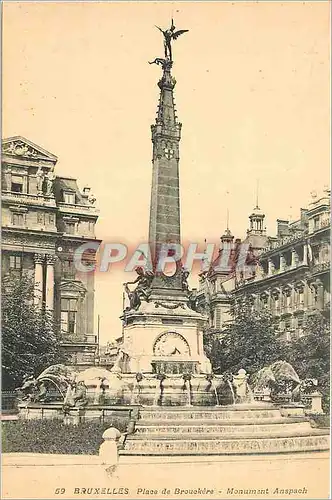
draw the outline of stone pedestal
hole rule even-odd
[[[124,328],[123,341],[124,349],[130,359],[126,369],[131,373],[158,373],[170,375],[189,373],[195,374],[211,372],[211,365],[203,350],[203,327],[205,319],[202,315],[190,309],[185,302],[165,300],[143,302],[137,311],[132,310],[125,313],[126,324]]]
[[[311,409],[310,407],[311,412],[317,414],[321,414],[323,413],[322,406],[322,394],[318,391],[310,395],[311,399]]]

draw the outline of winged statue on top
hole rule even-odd
[[[172,48],[171,44],[173,40],[175,40],[181,35],[184,33],[190,31],[188,30],[179,30],[175,31],[176,27],[175,27],[173,19],[172,18],[171,27],[168,29],[164,30],[157,26],[156,27],[160,30],[164,37],[164,44],[165,58],[168,59],[172,62]]]

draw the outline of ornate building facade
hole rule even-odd
[[[247,267],[237,267],[238,259],[237,245],[240,246],[241,240],[235,241],[229,230],[221,237],[221,252],[229,246],[229,268],[222,271],[216,271],[214,264],[208,273],[201,275],[198,302],[200,309],[205,309],[209,317],[210,327],[221,329],[230,321],[230,306],[233,301],[245,295],[251,299],[253,306],[257,311],[266,308],[278,319],[280,333],[288,340],[302,335],[305,322],[308,316],[318,310],[328,317],[330,310],[330,192],[326,189],[320,197],[315,194],[308,208],[302,210],[298,221],[277,220],[277,237],[268,237],[263,225],[264,215],[257,206],[250,217],[250,227],[243,242],[249,244],[249,258],[247,258]]]
[[[98,216],[97,210],[94,206],[95,199],[87,187],[80,192],[76,179],[69,177],[58,177],[54,172],[57,161],[57,157],[23,137],[18,136],[2,140],[2,275],[11,277],[30,276],[34,281],[34,301],[37,307],[45,307],[54,313],[56,322],[62,330],[62,346],[71,356],[72,363],[79,365],[93,364],[98,340],[94,334],[94,272],[80,272],[75,269],[73,258],[75,249],[84,243],[93,241],[99,243],[95,236],[95,226]],[[84,253],[84,260],[88,263],[95,260],[95,252]]]

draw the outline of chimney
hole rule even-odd
[[[286,236],[290,234],[289,227],[289,222],[290,221],[286,220],[277,219],[277,235],[278,237],[282,237]]]
[[[83,196],[87,198],[88,198],[89,194],[90,194],[91,188],[86,186],[83,189]]]

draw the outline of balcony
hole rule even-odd
[[[289,305],[285,306],[282,306],[284,307],[280,308],[281,315],[288,315],[292,314],[293,310],[293,307]]]
[[[97,337],[94,335],[85,335],[73,334],[69,334],[65,332],[61,332],[63,336],[62,343],[67,344],[82,344],[82,343],[95,345],[96,343],[97,345]]]
[[[63,202],[59,202],[61,203],[58,203],[58,207],[61,213],[68,214],[74,214],[81,215],[79,214],[88,215],[97,215],[99,212],[98,208],[97,210],[93,205],[86,205],[68,204]]]
[[[19,204],[27,205],[55,207],[56,206],[54,197],[47,197],[43,195],[32,194],[26,193],[21,193],[9,191],[2,191],[2,202],[18,203]]]
[[[325,229],[329,227],[330,225],[330,218],[319,221],[317,224],[316,223],[313,229],[313,233],[314,233],[323,229]]]
[[[277,240],[278,241],[273,241],[269,246],[262,251],[262,254],[266,254],[270,252],[272,253],[274,251],[279,249],[284,246],[286,246],[297,241],[301,241],[304,237],[304,233],[301,234],[299,234],[286,236]]]
[[[330,268],[330,261],[325,261],[327,262],[322,262],[314,265],[312,269],[312,273],[314,274],[318,273],[329,272]]]
[[[280,316],[282,313],[282,308],[278,306],[271,309],[271,311],[272,315],[275,316]]]
[[[291,271],[293,271],[303,267],[307,267],[309,265],[302,261],[300,261],[295,264],[285,265],[284,264],[283,268],[278,268],[274,269],[269,273],[265,273],[260,276],[256,278],[255,276],[255,281],[259,281],[263,279],[275,277]]]
[[[301,311],[305,311],[307,308],[304,303],[305,302],[301,302],[299,303],[295,303],[294,306],[294,313],[301,312]]]

